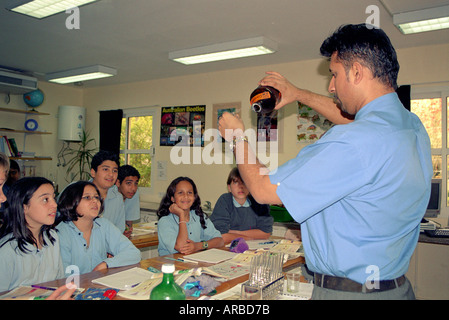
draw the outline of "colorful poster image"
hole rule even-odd
[[[160,146],[204,146],[205,115],[206,107],[205,105],[199,105],[197,106],[186,106],[166,107],[162,107],[161,112],[161,121]]]
[[[316,112],[306,105],[298,102],[297,129],[297,142],[304,143],[312,143],[318,140],[328,130],[333,126],[333,123],[328,120],[324,117]]]

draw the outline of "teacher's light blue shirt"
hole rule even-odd
[[[109,267],[119,267],[138,263],[141,259],[140,251],[135,247],[131,241],[127,238],[108,220],[104,218],[97,218],[94,221],[89,243],[89,247],[83,237],[83,233],[78,229],[72,221],[66,222],[61,222],[57,227],[60,239],[61,255],[64,267],[65,268],[70,265],[77,265],[81,274],[91,272],[96,266],[102,262],[106,262]],[[114,256],[110,258],[107,257],[108,252]]]
[[[161,217],[158,222],[158,238],[159,242],[158,249],[159,256],[161,256],[176,253],[178,252],[174,248],[179,231],[179,218],[177,215],[170,213],[169,215]],[[195,242],[207,241],[217,237],[221,237],[221,233],[215,228],[211,220],[205,216],[206,229],[203,229],[200,222],[200,217],[196,214],[194,210],[190,210],[190,218],[187,223],[188,235],[189,239]]]
[[[431,179],[433,172],[428,135],[418,117],[405,109],[394,92],[383,96],[365,105],[357,114],[353,123],[333,127],[317,142],[302,149],[295,158],[286,163],[270,176],[271,182],[278,185],[277,194],[295,220],[301,223],[301,230],[307,265],[313,272],[349,278],[362,284],[374,276],[373,271],[379,271],[379,280],[393,279],[406,273],[411,256],[417,243],[420,221],[424,214],[429,200]]]

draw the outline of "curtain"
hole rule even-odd
[[[120,109],[118,110],[100,111],[100,139],[99,144],[100,150],[105,150],[113,152],[119,155],[120,149],[120,141],[121,129],[123,114],[123,110]]]

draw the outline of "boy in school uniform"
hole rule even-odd
[[[128,237],[132,234],[133,229],[132,225],[134,220],[140,220],[140,207],[138,186],[140,178],[140,174],[137,169],[130,165],[124,165],[119,167],[118,172],[118,176],[115,185],[119,193],[122,195],[124,203],[125,209],[125,230],[124,234]]]
[[[109,220],[124,234],[126,228],[125,219],[125,207],[122,194],[120,193],[115,185],[117,179],[119,166],[119,159],[118,155],[109,151],[101,150],[92,158],[91,165],[91,171],[92,181],[99,190],[102,198],[104,199],[104,206],[103,217]]]

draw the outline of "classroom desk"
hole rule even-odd
[[[132,243],[138,248],[144,248],[158,245],[158,234],[157,232],[155,233],[151,233],[143,235],[133,236],[129,238]]]
[[[177,252],[177,254],[165,255],[143,260],[138,264],[127,266],[125,267],[111,268],[99,271],[92,271],[92,272],[80,275],[79,284],[80,288],[104,288],[104,286],[92,283],[92,280],[108,275],[109,275],[132,268],[137,266],[145,269],[149,267],[149,266],[154,267],[160,270],[164,263],[174,263],[177,270],[190,269],[196,267],[204,267],[212,265],[208,263],[192,263],[175,261],[165,258],[179,258],[183,256]],[[217,293],[221,293],[240,283],[247,281],[249,277],[248,274],[222,283],[216,288]],[[287,261],[283,267],[284,272],[301,264],[305,263],[305,259],[303,257],[299,257]],[[65,284],[66,279],[60,279],[51,281],[38,284],[38,285],[48,287],[59,287]],[[117,295],[113,300],[125,300],[125,299]],[[223,248],[223,250],[228,250],[228,248]]]

